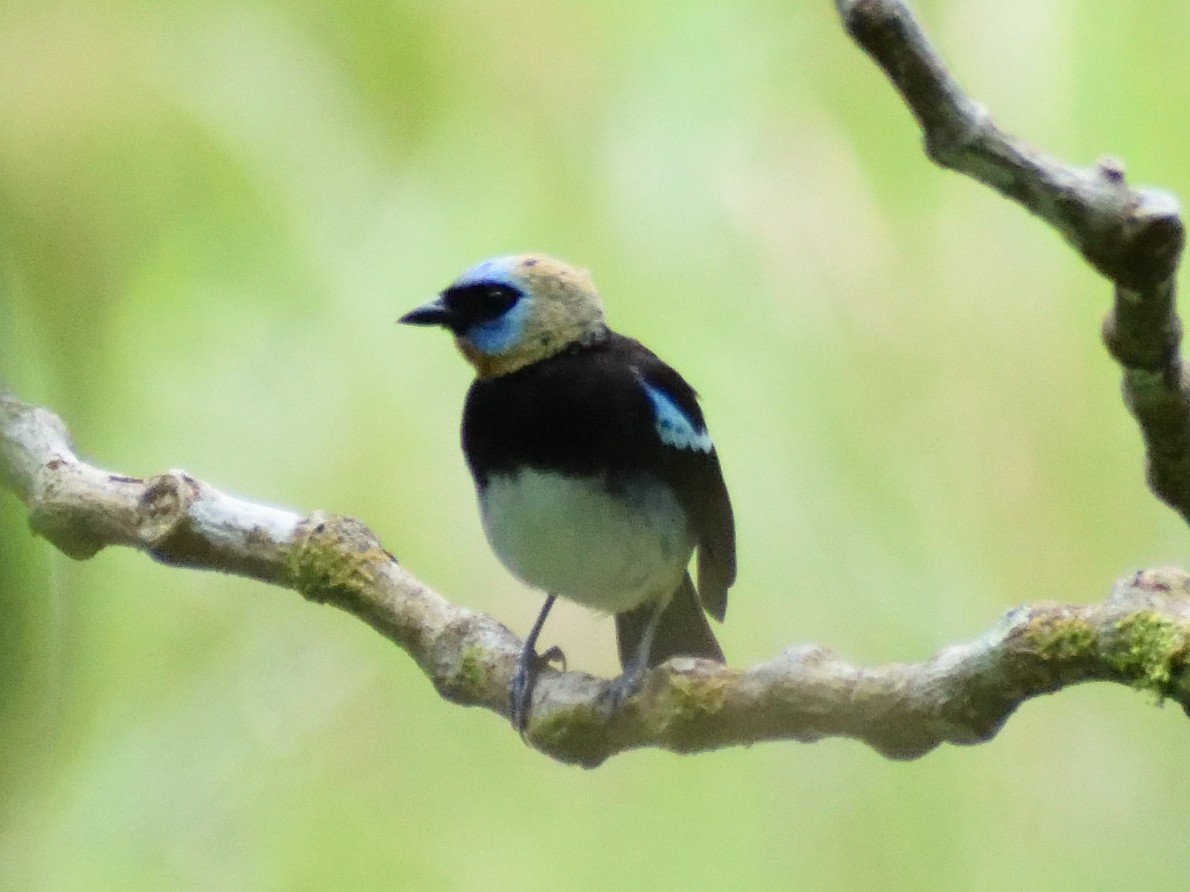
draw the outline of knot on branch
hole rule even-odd
[[[1156,190],[1128,188],[1124,182],[1122,170],[1115,161],[1101,161],[1091,176],[1097,176],[1101,188],[1089,192],[1087,197],[1088,217],[1085,236],[1079,246],[1086,258],[1107,278],[1122,288],[1141,293],[1160,287],[1174,276],[1179,265],[1185,241],[1185,229],[1178,202],[1172,195]]]
[[[1115,361],[1126,370],[1146,372],[1156,377],[1156,383],[1165,388],[1177,388],[1181,386],[1180,376],[1181,366],[1179,352],[1183,331],[1180,317],[1172,312],[1173,291],[1172,286],[1163,293],[1157,289],[1141,295],[1118,287],[1114,305],[1104,318],[1101,331],[1103,343]]]
[[[200,486],[196,480],[183,471],[172,470],[147,480],[137,505],[137,527],[144,542],[158,560],[169,564],[169,554],[187,550],[182,540],[187,534],[189,512],[200,494]]]

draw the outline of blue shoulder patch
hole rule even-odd
[[[640,383],[653,405],[655,417],[655,426],[658,436],[664,444],[680,449],[689,449],[706,453],[713,451],[713,443],[705,427],[696,426],[687,415],[664,390],[650,384],[642,379]]]

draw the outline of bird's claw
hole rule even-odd
[[[527,728],[533,685],[536,674],[534,660],[527,661],[520,659],[511,679],[509,699],[509,715],[512,725],[521,736],[525,737]]]
[[[556,666],[559,671],[563,672],[567,671],[567,662],[565,654],[558,645],[553,645],[535,658],[539,669],[548,666]]]
[[[510,682],[509,701],[509,716],[512,724],[523,739],[526,734],[532,706],[532,696],[538,676],[543,669],[557,663],[565,672],[566,662],[565,653],[555,644],[540,654],[528,649],[522,651]]]
[[[641,689],[645,673],[642,668],[625,672],[610,682],[600,695],[600,699],[610,712],[618,709]]]

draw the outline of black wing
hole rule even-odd
[[[698,595],[706,611],[719,620],[724,619],[728,590],[736,578],[735,534],[733,512],[717,453],[713,445],[706,451],[688,447],[680,448],[661,442],[663,462],[677,478],[672,481],[696,531],[698,546]],[[642,363],[641,373],[645,382],[659,389],[671,398],[697,431],[706,432],[706,425],[694,389],[673,369],[644,348],[640,348],[650,361]]]

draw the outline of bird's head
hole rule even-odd
[[[506,374],[555,354],[574,344],[592,343],[606,335],[602,304],[587,272],[540,254],[526,254],[490,259],[467,270],[432,301],[405,314],[398,321],[405,324],[441,326],[453,332],[457,346],[481,379]]]

